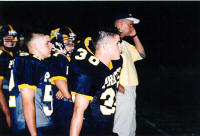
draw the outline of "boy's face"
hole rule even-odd
[[[115,36],[114,34],[114,36],[109,39],[111,40],[108,40],[108,44],[107,45],[109,46],[106,46],[106,50],[107,50],[110,56],[111,60],[118,60],[120,57],[122,47],[121,43],[120,36],[116,34]]]
[[[7,47],[14,47],[15,43],[14,45],[13,39],[14,41],[14,36],[10,35],[5,36],[3,38],[4,42],[4,46]]]

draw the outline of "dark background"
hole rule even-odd
[[[101,24],[111,23],[115,15],[119,12],[131,12],[135,17],[139,18],[141,22],[135,26],[138,35],[147,53],[147,58],[136,63],[140,84],[137,88],[137,120],[138,124],[137,129],[137,134],[178,135],[200,135],[200,82],[200,44],[200,2],[196,1],[189,2],[185,1],[128,1],[124,2],[120,1],[112,1],[108,2],[98,1],[92,1],[77,2],[73,1],[69,2],[27,2],[0,2],[0,23],[9,23],[14,26],[18,33],[24,34],[25,28],[25,24],[38,23],[45,23],[49,28],[61,25],[68,25],[77,33],[78,37],[82,37],[90,35],[95,29],[95,28]]]

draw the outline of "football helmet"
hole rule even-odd
[[[76,34],[73,32],[71,28],[67,26],[67,27],[62,28],[64,27],[57,28],[51,31],[50,37],[52,45],[52,51],[56,51],[57,50],[66,54],[67,54],[72,52],[67,50],[67,46],[74,46],[74,42],[76,38]],[[72,42],[67,42],[70,41]]]
[[[8,25],[1,25],[0,28],[0,39],[1,45],[6,46],[8,48],[15,47],[17,41],[18,41],[17,37],[17,33],[10,24],[6,24]],[[13,46],[8,46],[4,45],[7,43],[5,42],[12,42],[13,44]],[[10,36],[13,36],[13,38],[8,37]]]

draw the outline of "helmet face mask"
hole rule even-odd
[[[14,36],[10,35],[6,35],[8,36],[4,36],[3,39],[3,45],[6,47],[11,48],[15,46],[13,40],[14,40]]]
[[[65,54],[66,54],[66,49],[63,43],[58,42],[56,41],[52,43],[52,42],[51,40],[52,50],[53,51],[55,51],[53,52],[57,51],[61,52]]]
[[[66,50],[68,53],[72,53],[74,48],[74,46],[73,39],[64,39],[64,43]]]
[[[1,45],[5,46],[6,48],[10,48],[15,47],[17,40],[18,42],[17,36],[17,32],[13,29],[11,25],[7,24],[9,25],[0,26],[0,35]]]
[[[71,52],[72,52],[74,48],[74,42],[73,44],[74,40],[75,42],[76,34],[74,34],[72,30],[68,27],[64,28],[59,28],[52,30],[50,35],[52,46],[52,51],[56,51],[56,50],[63,53],[67,55],[67,54],[71,54]]]

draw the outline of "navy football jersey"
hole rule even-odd
[[[70,57],[57,53],[54,53],[51,58],[46,59],[51,71],[53,74],[51,78],[52,81],[56,79],[60,79],[67,80],[68,71],[69,67]]]
[[[89,125],[91,131],[91,127],[99,130],[112,132],[113,121],[115,110],[115,97],[119,81],[119,77],[121,69],[122,63],[122,58],[121,56],[119,60],[114,61],[110,64],[110,68],[109,68],[105,65],[97,58],[91,53],[89,53],[87,49],[82,47],[83,48],[78,48],[76,53],[74,55],[70,63],[69,74],[69,87],[73,94],[77,94],[77,93],[82,95],[90,100],[91,100],[88,107],[85,112],[84,118],[85,118],[83,127]]]
[[[74,51],[72,53],[71,58],[73,58],[76,53],[76,52],[78,48],[82,48],[86,49],[89,53],[94,55],[95,49],[93,45],[92,38],[90,37],[85,37],[87,38],[83,38],[76,43],[75,42]]]
[[[52,86],[53,93],[53,97],[54,101],[53,106],[54,108],[53,117],[56,128],[57,126],[58,131],[65,131],[68,123],[69,126],[70,122],[73,112],[73,103],[67,100],[66,98],[59,100],[56,98],[56,94],[58,91],[58,89],[54,83],[54,80],[58,79],[65,80],[67,81],[70,58],[69,56],[65,56],[61,54],[55,53],[49,60],[51,63],[51,73],[52,71],[51,83],[55,85]],[[64,128],[65,130],[63,130]]]
[[[10,74],[9,65],[10,59],[11,61],[14,57],[13,58],[13,53],[11,52],[5,51],[0,49],[0,79],[4,80],[3,81],[3,83],[2,90],[7,91],[8,91],[8,87]]]
[[[55,85],[54,80],[59,79],[63,80],[67,80],[66,78],[66,74],[68,67],[68,61],[66,61],[66,57],[62,55],[56,54],[54,54],[54,55],[42,61],[45,66],[45,68],[39,82],[37,91],[36,92],[35,96],[36,114],[37,128],[46,127],[52,126],[50,127],[54,128],[57,122],[55,122],[54,117],[56,113],[57,107],[56,102],[55,95],[58,90],[56,86]]]
[[[14,132],[18,132],[22,130],[27,129],[27,126],[25,122],[25,117],[24,117],[22,101],[22,97],[20,92],[21,88],[30,88],[36,91],[41,77],[42,77],[42,74],[45,73],[46,67],[42,62],[33,55],[29,55],[28,53],[23,53],[10,62],[11,73],[9,85],[9,106],[11,114],[11,127],[13,131]],[[36,118],[36,122],[40,119]],[[36,108],[36,113],[38,110],[36,106]]]
[[[30,55],[23,52],[23,56],[17,57],[13,62],[13,68],[10,81],[10,99],[9,104],[11,111],[12,123],[12,127],[15,133],[16,132],[27,128],[23,112],[22,100],[21,96],[20,89],[26,87],[34,89],[36,91],[35,96],[36,117],[36,128],[53,128],[55,124],[54,119],[53,121],[53,116],[56,111],[58,105],[54,104],[56,103],[55,95],[58,90],[55,85],[54,80],[59,79],[66,80],[66,76],[68,67],[68,62],[64,56],[60,55],[55,55],[42,61],[38,60],[34,55]]]

